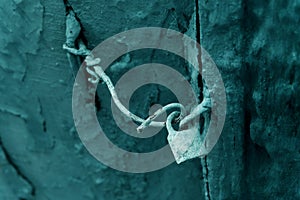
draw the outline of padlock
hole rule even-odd
[[[177,163],[178,164],[179,164],[187,160],[195,158],[204,156],[203,152],[201,152],[202,148],[202,140],[200,136],[199,127],[195,126],[189,128],[185,130],[178,130],[180,131],[175,130],[172,126],[172,122],[179,114],[178,110],[170,114],[167,119],[166,126],[168,133],[167,139],[170,147]]]

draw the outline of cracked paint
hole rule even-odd
[[[0,66],[4,71],[12,73],[14,75],[12,77],[18,80],[24,80],[26,73],[27,68],[26,64],[27,60],[27,54],[36,54],[39,48],[40,37],[43,29],[43,15],[44,9],[41,4],[39,0],[35,0],[29,1],[22,0],[16,1],[0,1],[0,18],[2,19],[0,22],[0,35],[5,36],[0,38],[0,42],[2,47],[0,50]],[[13,21],[9,19],[15,19]]]

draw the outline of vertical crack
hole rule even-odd
[[[201,32],[200,15],[199,11],[200,9],[199,4],[199,0],[195,0],[195,4],[196,20],[195,19],[196,27],[196,39],[197,43],[201,45]],[[201,73],[199,73],[197,78],[198,80],[198,88],[204,89],[203,88],[203,82],[202,78]],[[198,55],[199,71],[202,71],[202,67],[201,52],[201,46],[200,49],[197,50],[199,51]],[[200,101],[201,102],[203,98],[203,92],[200,92],[198,97]]]
[[[0,139],[0,148],[1,148],[8,163],[9,164],[14,168],[18,176],[26,182],[27,182],[31,189],[30,195],[33,197],[36,195],[36,188],[32,182],[21,170],[18,165],[14,162],[9,153],[3,144],[1,138]]]
[[[65,6],[66,20],[66,42],[65,44],[69,47],[73,48],[77,48],[78,46],[78,40],[82,34],[82,26],[78,17],[76,13],[68,1],[69,0],[63,0]],[[75,80],[77,71],[78,71],[81,61],[79,57],[71,54],[68,51],[67,55],[70,66],[73,72],[73,76]]]
[[[77,73],[82,62],[83,62],[84,58],[79,56],[85,56],[87,54],[89,54],[89,50],[87,48],[87,40],[83,33],[84,31],[81,21],[77,14],[68,0],[63,0],[64,6],[65,4],[66,20],[66,41],[63,48],[75,49],[79,51],[85,51],[85,55],[74,54],[67,52],[67,57],[69,62],[70,68],[72,69],[73,75],[74,80],[75,78]],[[95,97],[95,106],[97,111],[100,111],[101,107],[101,103],[98,94],[97,90],[96,92]]]
[[[208,174],[209,176],[209,170],[208,165],[207,158],[205,155],[205,157],[201,159],[201,161],[203,172],[203,176],[205,184],[205,196],[206,200],[211,200],[210,192],[209,179]]]
[[[196,12],[196,39],[199,44],[200,42],[200,21],[199,8],[199,4],[198,0],[195,0],[195,4],[196,10],[195,8]]]
[[[201,162],[203,175],[204,184],[205,198],[207,200],[211,200],[210,192],[209,177],[209,170],[208,166],[207,157],[206,156],[203,158],[201,158]],[[200,8],[199,4],[199,0],[195,0],[195,4],[196,20],[196,39],[197,43],[201,45],[201,29],[200,14],[199,12]],[[199,73],[197,78],[198,80],[198,88],[202,88],[202,92],[199,93],[199,97],[198,97],[200,101],[201,102],[204,96],[203,94],[206,88],[205,89],[205,84],[200,73]],[[203,127],[202,132],[200,129],[200,133],[205,133],[207,129],[207,127],[209,123],[209,114],[205,114],[202,119],[201,117],[200,120],[200,127]],[[202,66],[201,51],[201,47],[200,47],[198,55],[199,71],[202,71]]]
[[[42,121],[42,129],[45,134],[47,131],[47,123],[44,117],[43,107],[42,106],[40,98],[38,98],[39,108],[39,113],[41,117]]]

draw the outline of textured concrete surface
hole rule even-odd
[[[74,126],[71,109],[72,72],[62,45],[65,41],[65,7],[63,1],[31,0],[0,1],[0,45],[0,130],[0,200],[23,199],[130,199],[173,199],[177,200],[204,199],[300,199],[299,180],[300,168],[299,87],[300,13],[300,2],[295,0],[287,1],[278,0],[258,1],[248,1],[234,0],[229,2],[217,1],[164,1],[156,0],[148,2],[123,0],[107,0],[69,1],[77,15],[84,29],[83,34],[90,50],[105,39],[119,32],[137,27],[154,26],[169,28],[185,33],[198,40],[212,56],[221,71],[226,88],[228,104],[226,124],[218,144],[207,158],[189,161],[180,165],[174,164],[162,170],[145,174],[130,174],[116,171],[101,164],[88,153],[77,136]],[[165,144],[166,132],[162,132],[153,138],[144,140],[130,138],[120,132],[110,120],[109,109],[110,99],[108,93],[103,90],[102,98],[99,103],[99,116],[108,127],[107,133],[109,138],[123,148],[135,151],[147,151],[156,149]],[[137,65],[149,62],[158,62],[172,66],[188,77],[190,68],[178,57],[158,51],[142,51],[129,54],[116,61],[109,72],[113,80],[117,80],[125,71]],[[174,100],[165,88],[150,85],[136,92],[131,107],[133,111],[143,116],[147,115],[149,106],[156,102],[165,103]]]
[[[0,124],[1,145],[3,152],[1,158],[1,186],[0,199],[128,199],[190,199],[196,196],[201,196],[202,190],[200,161],[194,160],[180,166],[172,165],[165,169],[147,174],[130,174],[119,172],[102,165],[86,151],[74,130],[74,125],[71,110],[71,95],[73,76],[65,53],[62,49],[62,45],[65,41],[65,9],[63,1],[14,1],[10,4],[1,2],[1,14],[5,20],[1,21],[1,42],[3,47],[1,51],[1,98],[0,103],[1,113]],[[186,3],[160,3],[159,1],[147,4],[135,2],[136,5],[128,1],[88,1],[84,3],[76,1],[70,2],[81,21],[89,48],[93,48],[100,42],[116,33],[130,28],[146,26],[160,26],[178,29],[177,22],[187,29],[188,25],[184,17],[184,13],[188,16],[193,14],[193,6]],[[139,144],[137,140],[128,140],[127,135],[117,134],[118,129],[110,129],[109,137],[124,148],[136,150],[150,150],[165,144],[163,133],[152,140],[146,140],[144,144]],[[146,95],[152,95],[151,100],[137,95],[137,99],[132,106],[137,111],[146,116],[148,111],[148,106],[157,99],[158,91],[157,86],[150,86]],[[172,56],[167,60],[162,58],[164,53],[150,51],[142,53],[153,57],[153,60],[175,63],[184,62]],[[101,107],[105,109],[110,101],[108,94],[105,98],[101,99]],[[147,61],[139,59],[134,63],[129,63],[128,68]],[[19,16],[19,21],[10,20],[10,15]],[[119,65],[126,65],[127,59],[121,59]],[[165,93],[160,96],[163,101],[169,100],[163,96],[169,95]],[[140,55],[132,54],[131,60]],[[109,124],[109,117],[106,121],[102,122]],[[173,9],[178,7],[178,13]],[[145,95],[142,89],[139,93]],[[11,33],[7,34],[10,29]]]
[[[202,45],[209,51],[221,70],[227,93],[228,105],[227,120],[220,140],[211,154],[207,157],[209,172],[208,176],[211,199],[298,199],[300,194],[299,187],[299,155],[299,86],[299,30],[300,17],[298,13],[300,1],[230,1],[230,3],[220,2],[206,2],[202,1],[200,9],[201,17]]]

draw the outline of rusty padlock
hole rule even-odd
[[[180,131],[175,130],[172,126],[172,121],[178,116],[180,112],[176,111],[170,114],[167,119],[166,126],[168,133],[167,139],[173,154],[177,163],[178,164],[190,159],[203,156],[204,156],[202,151],[201,153],[202,140],[200,136],[199,127],[195,126],[189,128],[185,130],[178,130]]]

